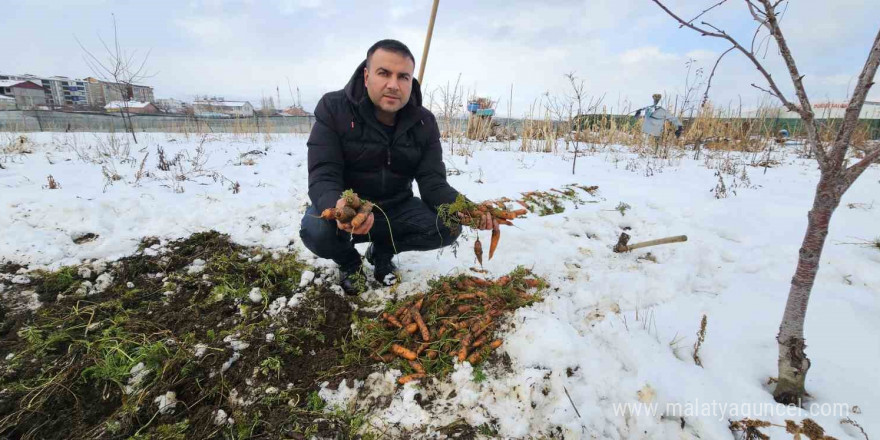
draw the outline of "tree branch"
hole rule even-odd
[[[688,22],[692,23],[705,14],[726,2],[728,0],[722,0],[720,1],[714,5],[704,10],[699,14]],[[680,28],[684,26],[684,24],[682,24],[678,27]]]
[[[865,157],[855,164],[851,166],[844,171],[844,176],[845,188],[849,188],[860,175],[874,162],[880,159],[880,145],[867,153]]]
[[[800,73],[783,34],[774,9],[779,3],[771,4],[770,0],[758,0],[764,5],[764,13],[767,19],[766,23],[777,44],[781,55],[789,72],[801,108],[800,115],[808,132],[808,142],[812,143],[811,147],[816,153],[821,169],[826,169],[826,153],[823,146],[819,143],[818,132],[812,108],[803,83],[803,77]]]
[[[842,165],[853,134],[858,123],[859,115],[866,99],[868,92],[874,83],[873,79],[880,65],[880,31],[878,31],[864,66],[860,74],[852,96],[846,110],[841,128],[835,141],[832,151],[832,157],[835,163]]]
[[[716,61],[714,65],[708,78],[707,85],[701,105],[701,106],[705,106],[708,100],[708,96],[710,88],[711,88],[712,80],[715,74],[716,70],[722,59],[725,55],[732,51],[737,47],[733,46],[721,54]]]
[[[752,82],[751,86],[768,94],[775,97],[779,98],[773,91],[763,88],[753,83]]]
[[[760,25],[758,29],[762,27],[767,27],[769,30],[770,28],[768,24],[767,14],[760,11],[758,7],[754,4],[752,0],[746,0],[746,3],[751,14],[755,21],[757,21]],[[764,15],[763,19],[758,15]]]
[[[669,15],[676,20],[683,26],[698,32],[702,35],[727,40],[739,51],[745,55],[755,66],[764,77],[774,92],[774,94],[782,103],[785,107],[794,112],[801,114],[803,110],[786,99],[779,89],[772,77],[763,66],[753,53],[747,50],[735,39],[726,33],[713,26],[707,25],[717,30],[714,32],[707,29],[696,26],[691,23],[685,21],[674,13],[658,0],[651,0],[655,3]]]

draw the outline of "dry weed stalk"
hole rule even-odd
[[[695,342],[694,347],[693,358],[696,365],[703,367],[701,359],[699,355],[699,351],[702,345],[705,340],[707,323],[707,315],[704,314],[702,317],[699,330],[697,333],[697,339]]]
[[[47,180],[48,180],[48,184],[43,188],[45,189],[49,189],[51,190],[60,189],[61,187],[60,183],[57,182],[52,175],[48,175]]]

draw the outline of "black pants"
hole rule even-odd
[[[390,256],[399,252],[433,250],[450,245],[456,240],[461,231],[460,226],[451,231],[438,217],[436,212],[418,198],[414,197],[387,210],[387,217],[378,209],[374,209],[374,223],[368,235],[353,235],[337,228],[336,222],[321,219],[314,206],[309,207],[301,221],[300,237],[307,248],[319,257],[330,259],[340,265],[351,265],[359,263],[361,257],[354,247],[355,243],[373,242],[373,256]]]

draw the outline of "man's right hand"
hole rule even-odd
[[[364,235],[368,233],[371,229],[374,223],[374,216],[371,212],[367,217],[366,221],[360,225],[360,227],[355,229],[350,223],[341,223],[338,219],[336,222],[338,228],[352,234],[357,235]],[[338,210],[342,209],[345,205],[345,198],[340,198],[336,204],[336,209]]]

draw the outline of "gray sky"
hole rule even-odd
[[[5,43],[0,72],[83,77],[91,75],[74,36],[95,52],[100,49],[99,33],[106,41],[112,38],[111,12],[116,14],[122,46],[141,55],[151,50],[148,66],[154,76],[144,82],[155,87],[155,96],[191,100],[197,93],[249,100],[258,107],[261,95],[274,96],[279,86],[283,106],[292,103],[287,81],[301,90],[304,107],[310,112],[322,94],[342,87],[374,41],[393,37],[407,43],[419,61],[432,1],[375,0],[371,1],[283,0],[106,1],[100,0],[1,0],[0,37]],[[688,59],[695,59],[691,77],[702,67],[706,78],[717,56],[729,45],[681,28],[649,0],[526,1],[512,0],[441,0],[426,72],[427,92],[460,78],[464,88],[500,100],[498,114],[506,116],[511,84],[513,88],[513,117],[520,117],[545,91],[558,96],[568,92],[564,73],[573,72],[585,81],[587,93],[615,107],[629,99],[640,106],[649,104],[651,93],[685,94]],[[846,0],[792,0],[783,19],[783,27],[813,99],[843,100],[859,72],[879,27],[880,1]],[[709,97],[719,105],[754,107],[763,95],[749,84],[766,85],[744,57],[732,53],[722,61]],[[703,18],[748,42],[754,29],[741,0],[731,0]],[[667,0],[666,5],[690,19],[717,0]],[[791,90],[774,45],[766,51],[766,62],[784,90]],[[880,100],[880,90],[874,90],[869,98]]]

